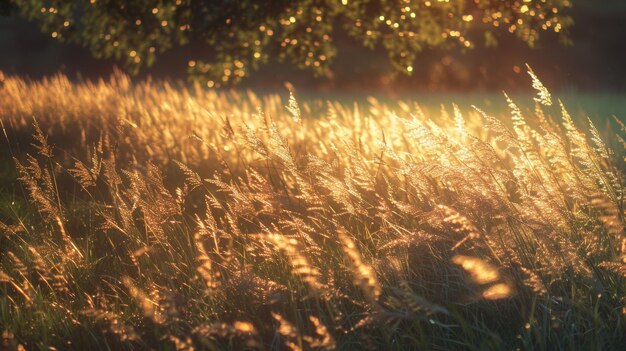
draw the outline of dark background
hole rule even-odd
[[[373,93],[386,92],[487,92],[505,89],[511,91],[527,89],[529,84],[524,72],[524,63],[529,63],[549,88],[560,91],[601,92],[626,92],[626,0],[573,0],[573,8],[567,12],[576,21],[571,32],[572,46],[563,46],[554,35],[544,34],[536,47],[532,49],[511,35],[503,33],[497,48],[485,48],[481,46],[469,51],[431,49],[421,53],[415,65],[414,76],[393,76],[383,50],[368,50],[337,33],[338,55],[333,65],[333,74],[315,79],[310,72],[294,70],[288,64],[270,63],[245,81],[240,87],[271,90],[282,89],[284,81],[291,81],[297,88],[315,92]],[[116,65],[114,60],[99,60],[92,58],[88,50],[74,45],[63,44],[40,32],[37,25],[15,15],[0,16],[0,70],[9,75],[16,74],[37,78],[61,72],[74,79],[108,77]],[[173,50],[157,58],[156,64],[136,77],[140,79],[150,76],[156,79],[184,81],[187,58],[182,51],[199,50],[203,48],[187,48],[183,50]],[[521,68],[521,74],[514,71],[515,66]]]

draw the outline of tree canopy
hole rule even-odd
[[[263,1],[241,0],[162,0],[151,2],[140,0],[10,0],[18,12],[39,24],[42,30],[59,40],[75,43],[88,47],[94,56],[101,58],[114,58],[123,62],[129,73],[137,73],[143,67],[152,65],[161,53],[189,46],[198,47],[181,64],[186,65],[190,80],[215,87],[237,83],[274,57],[281,61],[287,61],[299,68],[312,70],[317,76],[327,72],[337,52],[334,38],[341,31],[367,48],[383,47],[395,71],[411,75],[421,50],[434,47],[471,49],[479,44],[496,45],[498,35],[514,35],[532,47],[542,32],[556,32],[562,40],[567,41],[567,29],[573,24],[571,19],[561,13],[572,4],[570,0],[334,0],[269,0]]]

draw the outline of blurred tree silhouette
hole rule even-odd
[[[89,48],[94,56],[101,58],[113,57],[124,62],[129,73],[137,73],[144,65],[151,66],[160,53],[187,46],[202,47],[202,54],[192,53],[186,62],[189,78],[211,87],[236,83],[273,57],[281,61],[287,60],[297,67],[312,70],[315,75],[326,74],[337,51],[332,38],[340,27],[352,38],[370,49],[382,44],[396,72],[411,74],[419,52],[428,47],[454,47],[473,48],[481,40],[487,45],[495,45],[499,34],[510,33],[532,46],[542,30],[555,32],[566,42],[568,29],[572,23],[571,17],[561,15],[562,10],[570,6],[570,0],[361,0],[275,0],[271,1],[231,0],[163,0],[152,2],[133,0],[10,0],[20,14],[38,23],[43,31],[60,40],[81,44]],[[7,1],[1,1],[3,11],[10,11]]]
[[[10,14],[14,7],[14,6],[11,1],[7,0],[0,0],[0,16],[5,16]]]

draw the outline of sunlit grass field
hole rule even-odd
[[[578,95],[552,96],[531,72],[528,83],[538,95],[436,96],[392,99],[358,98],[318,99],[291,94],[259,96],[251,92],[224,92],[172,87],[165,83],[135,83],[121,75],[96,83],[73,83],[61,76],[37,82],[7,76],[0,84],[0,315],[1,349],[159,350],[370,350],[620,350],[626,345],[626,240],[624,236],[624,101],[620,96]]]

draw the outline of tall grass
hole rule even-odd
[[[626,345],[626,241],[624,236],[623,149],[617,154],[606,145],[624,145],[625,126],[616,119],[619,135],[606,143],[591,122],[581,128],[530,70],[531,83],[538,91],[534,110],[522,109],[505,94],[509,109],[494,117],[475,107],[464,112],[456,105],[443,106],[440,115],[427,116],[417,103],[386,104],[372,98],[362,104],[346,105],[329,101],[300,103],[293,92],[285,102],[280,97],[182,88],[148,82],[134,85],[123,74],[95,83],[72,83],[63,75],[37,82],[6,76],[0,86],[0,120],[2,124],[2,166],[10,170],[3,181],[0,220],[0,321],[3,347],[10,349],[198,349],[323,350],[486,349],[589,350],[620,349]]]

